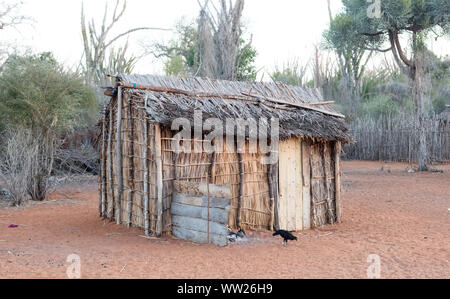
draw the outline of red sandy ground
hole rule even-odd
[[[450,278],[450,166],[439,166],[445,173],[406,173],[408,165],[365,162],[346,162],[344,166],[344,223],[319,230],[306,231],[298,234],[298,241],[283,247],[280,239],[275,239],[268,233],[253,233],[252,237],[258,240],[245,244],[233,245],[223,248],[207,245],[198,245],[170,238],[160,240],[142,238],[143,233],[137,229],[128,229],[100,220],[98,216],[98,197],[95,185],[76,189],[64,190],[71,200],[65,199],[61,193],[53,195],[50,202],[21,209],[14,208],[0,209],[0,278],[66,278],[67,256],[74,253],[81,257],[82,278],[367,278],[368,255],[376,254],[381,257],[381,278]],[[8,228],[8,224],[19,224],[18,228]]]

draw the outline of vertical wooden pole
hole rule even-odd
[[[300,138],[296,138],[295,141],[294,153],[295,169],[295,194],[296,194],[295,199],[296,200],[295,207],[295,230],[304,230],[303,221],[304,212],[303,191],[303,179],[302,170],[303,166],[302,155],[302,141]]]
[[[341,194],[341,157],[342,145],[340,141],[335,142],[335,168],[336,198],[336,207],[337,221],[338,223],[342,223],[343,211],[342,199]]]
[[[238,153],[239,165],[239,172],[240,178],[239,193],[237,215],[237,228],[240,229],[242,220],[241,217],[242,211],[242,207],[244,188],[244,178],[245,180],[244,172],[243,159],[243,155],[240,153]]]
[[[207,186],[207,195],[208,199],[207,208],[207,239],[208,245],[210,242],[210,211],[211,207],[210,190],[210,186],[213,182],[213,170],[215,162],[216,154],[216,150],[214,147],[214,152],[212,153],[209,167],[208,171]]]
[[[270,219],[269,228],[270,230],[274,230],[275,207],[274,203],[275,199],[274,200],[273,183],[273,165],[271,164],[269,165],[267,165],[267,179],[268,189],[270,201],[271,218]]]
[[[336,223],[337,217],[335,217],[333,209],[333,194],[330,193],[332,185],[329,179],[330,179],[328,173],[332,171],[327,167],[331,167],[333,155],[333,148],[332,143],[323,143],[323,158],[322,156],[323,163],[323,170],[325,175],[325,179],[324,183],[326,192],[326,213],[325,220],[328,215],[328,222],[333,225]],[[334,176],[335,174],[330,173]]]
[[[102,142],[101,149],[102,147],[101,154],[100,166],[101,188],[101,209],[100,213],[102,218],[105,219],[106,217],[106,171],[105,167],[106,163],[106,151],[105,147],[106,143],[105,138],[106,140],[106,111],[105,113],[102,122]]]
[[[117,208],[116,213],[116,222],[118,225],[122,223],[121,218],[121,201],[123,193],[123,178],[122,171],[123,173],[122,160],[122,137],[121,139],[122,131],[122,109],[123,105],[122,98],[122,87],[120,86],[118,87],[117,106],[116,132],[116,144],[117,166],[118,188]]]
[[[108,164],[109,184],[109,191],[111,195],[111,215],[110,213],[109,218],[112,222],[113,221],[114,215],[114,183],[113,174],[114,176],[113,169],[113,157],[112,146],[113,140],[112,142],[113,126],[113,106],[111,103],[110,107],[109,116],[109,121],[108,142]]]
[[[210,244],[210,203],[211,205],[210,198],[210,183],[208,178],[207,185],[207,243]]]
[[[107,216],[109,216],[109,220],[113,221],[114,219],[114,204],[115,206],[114,199],[114,174],[113,165],[114,161],[113,160],[112,141],[113,127],[114,129],[113,122],[113,106],[112,104],[109,110],[109,121],[108,142],[108,164],[109,186],[109,192],[111,195],[111,214]]]
[[[277,161],[277,163],[271,166],[272,167],[272,171],[273,183],[272,182],[273,187],[272,192],[273,190],[274,198],[274,227],[275,231],[280,229],[280,225],[279,204],[279,164]]]
[[[128,125],[129,129],[128,131],[129,147],[128,151],[129,161],[129,180],[128,185],[130,189],[128,196],[128,208],[127,206],[128,213],[127,226],[130,227],[132,226],[133,203],[134,199],[135,185],[134,159],[135,152],[134,151],[134,130],[133,126],[134,126],[132,111],[132,106],[131,101],[127,100],[128,112],[127,114],[128,118]]]
[[[163,205],[163,176],[162,153],[161,130],[160,124],[155,124],[155,152],[156,156],[157,176],[157,218],[156,233],[158,237],[162,235]]]
[[[149,148],[148,127],[148,121],[146,118],[144,121],[144,151],[143,155],[145,159],[144,164],[144,207],[145,229],[145,235],[148,236],[150,235],[150,221],[149,214],[150,216],[149,209],[149,169],[148,165],[149,161],[149,154],[148,146]],[[148,92],[144,102],[145,111],[147,107]]]
[[[312,211],[311,200],[311,172],[310,149],[310,143],[305,140],[302,140],[302,158],[303,190],[303,229],[309,229],[312,227],[311,218]]]

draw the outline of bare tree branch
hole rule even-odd
[[[120,34],[108,42],[105,46],[105,48],[108,48],[110,46],[119,39],[130,34],[138,31],[147,30],[155,30],[168,31],[172,31],[171,29],[167,29],[154,27],[139,27],[141,28],[137,28],[131,29],[121,34]]]
[[[394,31],[392,31],[392,33],[395,45],[401,60],[407,65],[407,66],[412,67],[414,66],[413,62],[407,58],[402,49],[399,39],[398,32]]]
[[[399,68],[402,72],[403,73],[409,75],[408,69],[402,63],[398,55],[398,54],[392,31],[389,31],[389,38],[391,45],[394,60]]]
[[[125,55],[129,44],[117,50],[111,49],[114,44],[120,39],[128,36],[132,33],[145,30],[169,30],[169,29],[146,27],[133,28],[122,33],[109,40],[108,39],[110,33],[114,27],[121,19],[126,11],[127,5],[126,0],[123,1],[123,5],[121,7],[121,0],[116,0],[110,23],[107,23],[108,17],[108,6],[106,3],[102,24],[98,29],[93,19],[87,25],[83,4],[81,14],[81,29],[84,47],[84,64],[83,68],[86,76],[86,81],[90,84],[100,83],[100,81],[105,80],[105,76],[104,71],[107,70],[111,71],[112,66],[120,67],[115,71],[126,70],[130,70],[132,65],[136,62],[137,57],[132,57],[126,60]],[[110,58],[106,57],[109,50]],[[111,62],[113,65],[106,65]],[[118,59],[122,61],[114,61]]]
[[[16,2],[12,4],[8,4],[4,1],[0,2],[0,30],[4,29],[7,27],[14,27],[21,24],[25,21],[29,19],[28,17],[21,15],[18,11],[20,7],[21,7],[23,3],[21,2]]]
[[[368,51],[373,51],[385,53],[390,51],[394,48],[391,47],[386,49],[374,48],[368,47],[363,48]]]
[[[244,0],[236,0],[234,4],[230,1],[220,0],[220,8],[217,8],[212,1],[206,0],[203,5],[199,2],[201,9],[198,31],[199,51],[198,55],[199,59],[198,63],[202,70],[198,71],[200,75],[211,76],[211,71],[215,77],[221,79],[236,80],[238,71],[237,72],[242,53],[240,49],[242,36],[242,27],[241,20],[244,7]],[[209,6],[212,6],[217,15],[213,16],[210,12]]]

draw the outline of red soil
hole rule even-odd
[[[251,234],[255,241],[221,248],[209,245],[200,245],[170,238],[158,239],[145,239],[140,229],[129,229],[98,219],[98,194],[95,185],[63,189],[70,200],[61,194],[55,194],[51,197],[54,201],[19,209],[15,208],[0,209],[0,278],[66,278],[67,258],[71,253],[81,256],[82,278],[367,278],[368,259],[369,254],[378,254],[381,258],[381,278],[450,278],[450,166],[440,166],[444,173],[408,173],[406,164],[389,164],[373,162],[346,162],[344,166],[344,223],[319,230],[304,231],[298,234],[298,241],[283,247],[280,239],[274,239],[269,232]],[[8,228],[8,224],[18,224],[19,228]]]

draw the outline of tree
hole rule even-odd
[[[23,3],[18,1],[8,3],[4,1],[0,1],[0,32],[6,30],[10,28],[16,28],[30,19],[20,13],[20,9]],[[0,40],[0,68],[4,62],[7,58],[12,51],[13,53],[13,47],[7,43],[5,43]]]
[[[166,30],[166,29],[147,27],[141,27],[130,29],[120,34],[110,38],[110,34],[114,27],[120,20],[123,16],[126,10],[126,0],[124,0],[120,9],[121,0],[117,0],[113,12],[111,22],[107,24],[108,12],[108,4],[106,4],[103,20],[100,29],[95,26],[95,20],[91,20],[87,26],[84,10],[84,6],[82,6],[81,19],[81,29],[84,47],[84,65],[82,65],[86,78],[87,82],[92,85],[101,84],[105,82],[108,75],[114,75],[123,72],[130,72],[133,68],[137,60],[137,56],[127,57],[128,41],[124,47],[116,49],[112,48],[117,41],[128,36],[132,33],[144,30]],[[107,56],[110,49],[109,56]]]
[[[448,35],[450,31],[450,0],[390,0],[376,1],[369,5],[366,0],[342,0],[345,8],[342,17],[350,20],[354,30],[354,35],[349,38],[349,43],[359,40],[363,42],[357,44],[362,48],[382,52],[391,52],[399,68],[410,79],[412,96],[414,100],[418,141],[418,159],[419,171],[427,170],[428,159],[426,139],[426,130],[425,126],[427,117],[425,101],[428,96],[424,80],[427,72],[427,62],[428,52],[426,46],[427,36],[431,33],[438,35]],[[409,48],[402,45],[402,36],[407,36],[410,40]],[[386,48],[381,48],[384,43],[388,44]],[[407,49],[411,55],[408,56]]]
[[[175,37],[167,43],[154,43],[151,45],[144,45],[148,53],[151,54],[157,58],[165,58],[165,69],[166,75],[176,75],[174,76],[182,75],[186,76],[187,75],[193,76],[197,73],[195,69],[197,31],[193,22],[188,22],[184,17],[177,22],[175,26]]]
[[[247,46],[245,40],[241,38],[241,46],[240,50],[241,53],[237,69],[237,76],[236,80],[241,81],[256,81],[258,71],[255,66],[255,61],[258,54],[257,50],[251,46]]]
[[[354,117],[357,113],[360,100],[359,96],[361,80],[364,74],[367,63],[372,56],[373,50],[367,54],[368,44],[368,40],[364,37],[357,35],[357,24],[351,16],[342,13],[333,18],[331,14],[330,0],[328,0],[328,5],[330,17],[330,28],[323,33],[325,43],[324,44],[325,48],[335,51],[338,59],[340,69],[344,83],[347,98],[349,101],[348,105],[351,107],[351,113]]]
[[[7,3],[6,1],[1,1],[0,4],[0,30],[6,29],[6,28],[10,27],[12,28],[17,26],[21,24],[26,20],[29,19],[18,12],[19,8],[24,4],[20,1],[15,2],[11,3]]]
[[[283,64],[284,65],[280,68],[277,66],[273,72],[272,71],[271,77],[274,82],[279,82],[290,85],[297,86],[305,86],[307,82],[306,81],[306,76],[308,65],[309,64],[301,65],[298,61],[294,60]]]
[[[36,159],[34,159],[38,153],[38,140],[34,139],[30,131],[22,128],[12,128],[3,133],[0,156],[0,178],[7,187],[15,206],[20,206],[29,194],[28,193],[28,186],[30,186],[32,177],[30,174],[32,172]]]
[[[188,74],[190,69],[186,62],[185,62],[183,57],[180,55],[170,57],[165,63],[164,66],[164,70],[167,76],[181,76],[186,75]]]
[[[257,71],[254,65],[257,52],[251,45],[251,39],[247,42],[244,36],[241,20],[244,4],[244,0],[236,0],[233,6],[232,2],[228,5],[226,1],[221,0],[219,9],[214,5],[214,1],[208,0],[200,4],[200,13],[196,23],[188,23],[183,20],[176,25],[176,38],[166,44],[162,43],[153,44],[149,50],[156,58],[167,57],[165,65],[166,75],[183,75],[198,76],[229,80],[252,81],[256,80]],[[217,13],[214,15],[210,13],[212,9]]]
[[[53,169],[55,151],[58,146],[60,133],[69,131],[77,124],[84,123],[87,118],[95,118],[98,111],[98,103],[94,91],[84,83],[84,79],[81,75],[65,70],[53,57],[51,53],[43,53],[38,55],[16,56],[11,56],[6,62],[0,73],[0,119],[9,127],[29,130],[33,140],[38,142],[36,155],[33,159],[32,169],[29,173],[31,177],[27,190],[33,200],[41,200],[45,199],[49,178]]]
[[[432,97],[434,112],[438,114],[442,113],[446,109],[446,105],[450,105],[450,56],[439,58],[435,57],[434,62],[432,66],[433,69],[432,74],[432,83],[433,87],[432,92]]]
[[[198,68],[202,75],[210,76],[214,75],[217,79],[237,80],[237,71],[240,58],[240,52],[242,29],[241,20],[244,7],[244,0],[235,0],[234,7],[230,0],[229,6],[225,0],[219,0],[220,5],[219,9],[215,6],[213,1],[205,0],[201,7],[200,16],[198,22],[198,63]],[[211,9],[210,5],[214,9],[215,14],[210,13]]]

